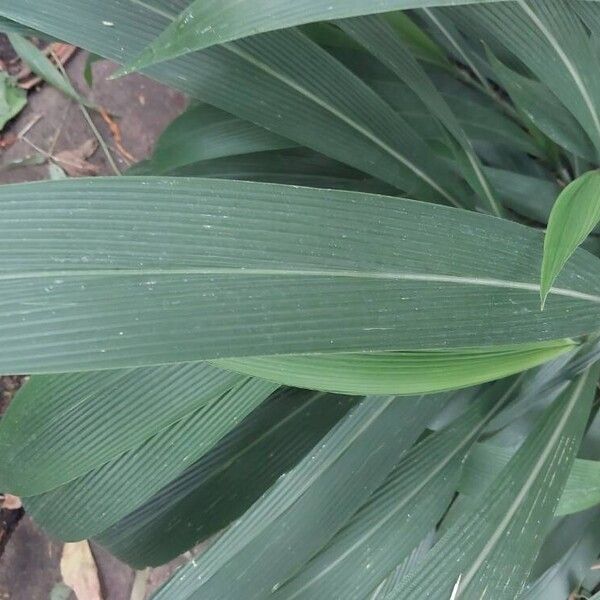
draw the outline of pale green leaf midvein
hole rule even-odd
[[[544,24],[538,16],[527,4],[524,0],[517,0],[518,4],[527,15],[534,23],[546,38],[556,52],[568,71],[580,92],[593,121],[597,133],[600,138],[600,120],[593,101],[589,92],[580,74],[572,61],[560,45],[557,39],[552,33]]]
[[[413,163],[382,140],[378,136],[311,92],[291,79],[271,68],[251,55],[232,44],[228,43],[221,46],[225,48],[293,89],[333,115],[374,143],[396,160],[408,168],[445,198],[451,204],[459,208],[465,208],[460,202],[445,190],[434,180]]]
[[[519,377],[510,387],[495,405],[471,430],[442,460],[439,464],[434,467],[415,487],[409,490],[404,498],[400,499],[394,509],[388,512],[361,536],[344,552],[339,555],[322,570],[294,593],[286,598],[289,600],[293,600],[332,570],[348,556],[370,538],[396,515],[432,481],[440,473],[470,444],[473,439],[500,409],[504,407],[505,401],[522,382],[522,377]]]
[[[394,272],[376,272],[340,270],[297,269],[200,267],[198,268],[149,269],[101,269],[41,271],[6,273],[0,273],[0,281],[9,281],[44,278],[101,277],[128,277],[205,275],[214,276],[221,275],[291,277],[313,277],[391,281],[407,281],[429,283],[452,284],[491,287],[533,292],[539,294],[541,284],[484,277],[468,277],[452,275]],[[549,292],[554,295],[589,301],[600,304],[600,295],[591,294],[564,288],[553,287]]]
[[[177,16],[177,15],[169,12],[162,9],[149,4],[142,0],[128,0],[133,4],[137,5],[153,13],[163,17],[173,22]]]
[[[484,87],[489,88],[489,84],[486,78],[480,72],[477,67],[460,45],[451,34],[430,8],[422,8],[423,11],[440,31],[460,56],[464,62],[471,70]]]
[[[276,514],[271,514],[271,520],[260,520],[255,529],[255,535],[259,535],[266,527],[282,514],[314,484],[339,458],[341,452],[334,453],[330,451],[325,454],[325,458],[317,469],[311,467],[306,478],[295,490],[294,494],[287,497],[286,501],[278,506]],[[365,422],[360,423],[358,428],[351,430],[349,439],[344,440],[343,451],[352,446],[369,428],[396,399],[396,396],[387,396],[378,404],[374,410],[369,410],[370,414]],[[228,540],[235,535],[236,529],[235,524],[220,540]],[[238,553],[253,540],[246,540],[233,552]],[[294,474],[293,470],[282,481],[284,486]],[[206,581],[215,576],[215,569],[206,577]],[[420,395],[418,402],[425,396]],[[301,469],[301,465],[297,465],[296,469]],[[278,488],[274,488],[273,492],[275,494]],[[356,415],[358,411],[350,414]]]
[[[543,467],[563,433],[565,426],[575,407],[587,380],[587,373],[581,377],[578,384],[574,390],[564,413],[544,449],[530,473],[525,483],[517,496],[512,503],[504,517],[494,533],[490,538],[467,573],[463,577],[459,588],[462,592],[468,585],[478,570],[485,561],[487,557],[496,545],[505,529],[509,524],[523,502],[541,471]]]

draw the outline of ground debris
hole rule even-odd
[[[52,157],[66,173],[69,177],[79,177],[98,174],[100,170],[98,166],[91,163],[87,160],[95,153],[98,147],[98,141],[92,138],[87,140],[78,147],[72,150],[65,150],[57,153]]]

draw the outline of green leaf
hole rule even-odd
[[[279,356],[221,360],[214,362],[217,366],[287,385],[347,394],[408,394],[431,393],[471,386],[481,383],[502,378],[538,365],[571,350],[574,345],[568,340],[546,345],[538,344],[528,347],[499,348],[493,351],[386,353],[283,357]]]
[[[17,33],[7,33],[8,38],[15,51],[20,57],[31,69],[35,73],[45,81],[78,103],[90,106],[90,104],[77,93],[69,81],[62,75],[54,64],[33,44]]]
[[[505,88],[520,111],[538,128],[553,141],[572,152],[589,160],[595,161],[595,150],[589,137],[574,116],[562,105],[551,88],[538,81],[524,76],[507,67],[488,50],[488,59],[501,85]]]
[[[461,147],[468,160],[468,170],[472,180],[472,185],[484,202],[487,209],[493,214],[501,216],[502,212],[483,172],[482,166],[468,137],[454,114],[416,59],[403,43],[394,30],[383,18],[375,16],[339,21],[338,25],[366,48],[402,80],[406,83],[454,138]]]
[[[434,65],[444,69],[452,69],[451,63],[448,59],[443,50],[406,12],[398,11],[383,14],[382,16],[409,47],[412,53],[418,60],[428,64]]]
[[[600,504],[600,462],[591,460],[576,459],[567,481],[555,514],[559,516],[579,512]],[[469,495],[474,495],[489,484],[509,461],[514,452],[507,448],[496,446],[490,443],[478,444],[468,457],[459,488],[462,493]]]
[[[262,152],[207,160],[170,170],[168,174],[173,176],[214,178],[277,183],[318,188],[351,190],[393,195],[398,193],[396,189],[380,181],[367,177],[362,173],[333,160],[306,149]],[[128,171],[127,175],[153,175],[153,161],[147,161],[138,164]]]
[[[479,94],[473,95],[467,86],[462,85],[455,89],[447,88],[448,79],[436,78],[443,100],[448,104],[462,128],[474,146],[480,148],[482,144],[491,145],[498,145],[515,150],[519,150],[535,155],[540,155],[539,149],[535,146],[527,133],[514,122],[493,107],[486,97]],[[445,143],[446,132],[432,116],[431,111],[405,86],[399,82],[376,79],[367,79],[370,86],[427,140]]]
[[[556,201],[551,213],[544,242],[544,255],[541,273],[541,299],[543,308],[547,299],[548,293],[556,278],[579,245],[584,241],[600,221],[600,170],[588,172],[569,184],[561,193]]]
[[[422,562],[433,545],[435,538],[435,531],[428,534],[415,549],[380,585],[368,600],[384,600],[392,591],[399,582],[410,573],[416,569]]]
[[[433,530],[446,511],[456,490],[462,462],[471,446],[491,418],[502,408],[518,386],[518,380],[501,381],[492,387],[446,428],[429,436],[408,451],[400,463],[345,528],[332,539],[324,550],[313,558],[302,571],[273,594],[273,600],[288,600],[322,598],[337,600],[368,597],[399,563],[404,560],[429,531]]]
[[[597,330],[600,310],[600,262],[585,251],[577,252],[551,292],[552,301],[543,313],[539,311],[542,233],[500,219],[425,203],[349,192],[216,180],[124,177],[0,186],[0,337],[0,371],[33,373],[95,370],[214,359],[274,355],[470,349],[573,338]]]
[[[190,108],[168,126],[159,139],[150,162],[146,167],[154,175],[163,174],[178,168],[202,161],[243,154],[295,147],[295,143],[272,133],[247,121],[242,120],[209,105],[199,105]]]
[[[7,34],[10,33],[17,33],[24,36],[40,36],[40,32],[25,26],[15,21],[8,19],[4,17],[0,17],[0,32]]]
[[[435,546],[418,572],[406,579],[392,598],[424,597],[449,598],[455,589],[460,600],[491,598],[495,600],[514,600],[523,589],[555,510],[557,503],[570,471],[588,418],[598,379],[598,368],[593,368],[582,375],[545,411],[526,441],[470,511],[462,515]]]
[[[144,442],[149,438],[217,399],[243,380],[243,376],[220,370],[206,363],[161,367],[32,377],[16,396],[0,422],[0,453],[6,458],[0,465],[0,487],[18,495],[27,496],[42,493],[79,477]]]
[[[143,504],[208,452],[244,418],[271,395],[277,386],[260,380],[246,379],[221,396],[215,399],[85,475],[69,483],[43,494],[24,498],[27,512],[52,535],[65,541],[73,541],[91,537],[103,531]]]
[[[328,53],[298,31],[288,30],[250,39],[223,47],[210,48],[199,57],[185,56],[171,63],[150,69],[148,74],[198,99],[361,170],[403,190],[410,195],[438,202],[471,206],[473,201],[465,195],[466,187],[445,161],[433,155],[430,148],[413,129],[369,88]],[[173,3],[163,0],[150,6],[144,3],[124,4],[116,0],[108,0],[100,6],[93,0],[62,0],[60,10],[56,7],[23,6],[19,0],[6,0],[0,7],[0,14],[37,27],[91,51],[122,63],[131,58],[156,36],[169,21]],[[66,11],[79,28],[66,28],[63,16]],[[112,27],[98,26],[111,14]],[[317,70],[311,67],[315,61],[323,67]]]
[[[543,224],[548,224],[552,208],[560,191],[558,184],[550,178],[546,179],[523,174],[516,171],[486,167],[485,171],[488,178],[491,182],[505,206],[518,214]]]
[[[577,120],[590,137],[596,149],[596,155],[600,149],[600,115],[599,110],[600,84],[593,74],[598,68],[598,60],[583,25],[576,14],[561,0],[517,0],[514,4],[501,2],[481,5],[457,10],[477,28],[490,33],[536,75],[541,81],[547,85]]]
[[[381,0],[376,4],[363,0],[346,0],[342,3],[337,4],[324,0],[303,0],[299,3],[290,4],[287,0],[211,0],[194,0],[174,21],[142,54],[129,64],[120,72],[123,74],[200,49],[259,33],[287,28],[306,23],[400,10],[436,6],[477,3],[483,0],[417,0]]]
[[[475,54],[469,46],[466,39],[450,20],[445,17],[442,12],[429,8],[425,8],[421,11],[425,17],[427,22],[431,24],[434,34],[437,34],[437,38],[442,40],[450,53],[460,62],[467,66],[479,82],[483,89],[493,93],[486,76],[482,71],[478,63],[482,62],[480,58]]]
[[[91,88],[93,87],[93,65],[97,62],[102,60],[102,57],[97,55],[93,53],[87,53],[84,69],[84,78],[88,86]]]
[[[408,123],[394,111],[361,80],[332,56],[296,30],[286,30],[252,38],[207,51],[200,64],[204,73],[201,98],[207,102],[372,175],[412,195],[418,194],[429,200],[460,206],[471,204],[464,185],[446,162],[436,156]],[[320,64],[319,70],[312,68],[312,64]]]
[[[263,598],[273,591],[327,543],[349,520],[375,489],[383,483],[403,452],[411,446],[433,414],[442,406],[445,398],[428,396],[420,398],[369,397],[357,407],[312,450],[298,466],[283,477],[201,556],[178,572],[178,577],[167,583],[156,595],[156,600],[176,598],[181,600],[200,597],[206,600],[221,598],[244,598],[248,600]]]
[[[20,113],[22,109],[26,106],[27,102],[26,92],[15,85],[14,80],[4,72],[0,70],[0,132],[8,122]]]
[[[581,529],[585,532],[563,555],[558,562],[550,567],[531,585],[527,589],[522,596],[523,600],[563,600],[580,587],[590,570],[600,551],[600,520],[597,515],[593,520],[587,519],[581,524]],[[567,520],[564,524],[568,527],[573,527],[574,523]],[[550,543],[555,541],[549,538]],[[564,533],[559,530],[557,533]]]
[[[352,407],[357,399],[309,391],[282,388],[270,399],[255,410],[210,452],[136,510],[97,536],[96,540],[114,554],[136,568],[164,564],[219,531],[241,516],[282,474],[293,468]]]

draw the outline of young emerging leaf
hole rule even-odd
[[[600,171],[596,170],[585,174],[566,187],[560,195],[557,200],[551,214],[544,243],[544,252],[541,277],[541,300],[543,309],[552,285],[566,263],[577,248],[588,236],[600,220]]]

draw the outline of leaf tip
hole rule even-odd
[[[132,73],[134,69],[129,65],[123,65],[114,72],[109,76],[108,76],[107,80],[111,81],[115,80]]]

